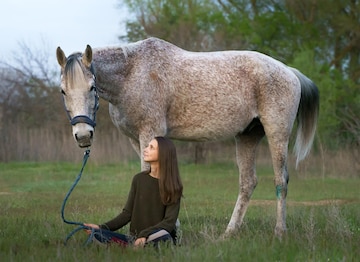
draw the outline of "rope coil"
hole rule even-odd
[[[83,161],[81,169],[78,175],[73,184],[66,195],[63,201],[63,203],[61,209],[61,215],[62,219],[66,224],[77,225],[78,225],[78,227],[69,233],[65,239],[64,244],[65,246],[67,242],[67,241],[76,233],[81,230],[88,229],[86,230],[91,230],[91,233],[85,243],[85,245],[89,244],[92,240],[95,234],[96,234],[96,230],[87,226],[86,226],[81,222],[71,221],[66,219],[64,213],[66,204],[69,197],[72,192],[80,180],[85,166],[89,157],[90,153],[90,149],[87,149],[84,153]]]

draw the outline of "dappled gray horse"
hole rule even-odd
[[[318,115],[319,99],[318,90],[314,83],[297,70],[261,53],[250,51],[195,52],[186,51],[172,44],[156,38],[150,38],[145,40],[120,47],[107,47],[93,50],[88,44],[84,53],[74,53],[67,58],[59,46],[57,50],[57,60],[61,67],[61,88],[66,108],[73,127],[73,134],[80,147],[87,147],[91,145],[95,126],[95,116],[98,100],[97,95],[109,102],[109,112],[113,122],[128,138],[141,159],[142,169],[146,167],[142,157],[142,151],[154,136],[166,136],[173,139],[192,141],[201,141],[222,140],[235,137],[236,145],[236,156],[240,174],[238,198],[231,218],[224,235],[234,233],[241,225],[252,194],[257,184],[255,165],[256,148],[262,138],[266,135],[270,149],[275,177],[274,181],[276,190],[277,204],[277,215],[275,234],[281,236],[286,230],[285,213],[288,181],[287,162],[288,143],[295,120],[297,117],[297,135],[295,143],[296,164],[307,156],[310,150],[314,137]]]

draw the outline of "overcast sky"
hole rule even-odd
[[[10,59],[19,49],[19,43],[24,43],[30,47],[42,48],[45,42],[47,48],[53,53],[55,59],[55,50],[58,45],[64,50],[66,55],[78,51],[83,51],[88,43],[93,47],[98,47],[119,44],[118,36],[124,33],[124,20],[128,18],[125,9],[119,7],[119,0],[1,0],[0,8],[1,12],[0,19],[0,59]]]

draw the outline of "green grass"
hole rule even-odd
[[[272,234],[275,224],[275,192],[272,169],[268,167],[258,167],[258,177],[259,183],[254,193],[242,227],[237,234],[220,242],[219,237],[224,231],[228,223],[237,197],[238,185],[237,167],[232,164],[195,165],[181,164],[181,171],[184,187],[184,196],[180,213],[183,234],[182,245],[178,247],[162,247],[158,253],[151,248],[142,250],[124,249],[113,247],[106,248],[95,245],[82,246],[86,238],[85,233],[80,232],[70,239],[67,246],[63,246],[63,240],[74,227],[63,223],[60,212],[63,199],[79,172],[80,164],[58,163],[0,163],[0,261],[173,261],[356,261],[360,256],[360,208],[359,179],[311,178],[304,178],[291,171],[288,197],[287,218],[288,234],[281,242]],[[139,163],[99,165],[93,165],[90,159],[82,178],[70,197],[65,212],[65,217],[70,220],[85,222],[101,223],[116,215],[122,208],[126,199],[132,177],[139,169]],[[126,233],[127,227],[122,231]]]

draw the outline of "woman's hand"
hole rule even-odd
[[[134,244],[135,247],[142,247],[144,246],[146,242],[146,238],[144,237],[140,237],[142,238],[137,238]]]
[[[99,229],[99,226],[98,225],[89,223],[90,224],[84,223],[83,225],[87,227],[94,228],[95,229]],[[85,231],[87,234],[91,234],[91,230],[87,229],[85,229]]]

